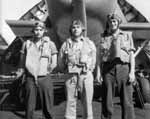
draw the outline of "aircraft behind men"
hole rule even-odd
[[[121,8],[118,0],[45,0],[44,3],[47,7],[46,8],[47,11],[43,11],[39,6],[44,4],[40,2],[40,5],[35,8],[36,10],[41,12],[41,14],[45,12],[47,16],[44,20],[49,26],[48,28],[49,32],[48,32],[52,39],[56,43],[58,48],[59,48],[62,43],[69,35],[69,27],[73,19],[80,19],[83,23],[87,31],[85,34],[86,35],[97,44],[98,43],[100,39],[100,35],[103,31],[105,27],[106,21],[106,16],[110,13],[114,13],[116,14],[122,19],[123,23],[120,28],[127,30],[131,30],[133,31],[133,35],[136,47],[138,47],[140,43],[141,43],[145,40],[150,38],[150,34],[148,33],[150,29],[150,24],[146,23],[146,19],[143,23],[136,23],[138,22],[132,23],[128,22],[129,19],[126,19],[126,17],[124,13]],[[7,22],[11,27],[18,37],[19,36],[16,41],[13,41],[18,43],[18,47],[21,42],[17,42],[21,40],[23,37],[23,40],[27,38],[24,37],[30,37],[30,30],[34,23],[34,20],[37,20],[41,18],[37,16],[33,13],[30,15],[31,14],[27,14],[19,21],[7,21]],[[5,57],[5,58],[10,59],[10,57],[14,57],[12,58],[16,60],[19,54],[16,55],[15,53],[9,54],[9,51],[10,53],[12,49],[15,49],[16,45],[14,47],[13,42],[8,49],[6,51],[6,55],[7,53],[9,57]],[[137,60],[138,64],[143,63],[146,65],[144,66],[150,66],[145,62],[150,62],[146,57],[139,57]],[[35,19],[30,21],[28,18],[32,16]],[[150,94],[150,89],[148,89],[148,94]],[[19,50],[17,49],[14,51],[16,52]],[[10,61],[11,63],[11,60],[7,60]],[[17,66],[17,61],[16,64]]]

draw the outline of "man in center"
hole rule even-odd
[[[93,75],[92,73],[95,67],[96,59],[96,48],[93,42],[88,38],[83,36],[85,29],[81,21],[79,20],[74,20],[71,25],[70,28],[70,38],[67,39],[63,44],[60,50],[60,53],[58,59],[58,64],[61,70],[67,74],[72,74],[72,76],[68,79],[66,79],[65,86],[66,86],[67,98],[66,107],[65,118],[68,119],[76,119],[77,117],[76,112],[76,107],[78,96],[77,98],[78,91],[80,92],[81,96],[81,101],[83,105],[83,119],[93,119],[92,103],[93,95]]]

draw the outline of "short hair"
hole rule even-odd
[[[82,30],[83,33],[85,30],[85,28],[82,22],[80,21],[82,20],[73,20],[70,26],[69,30],[70,34],[72,34],[71,30],[74,25],[77,25],[81,26]]]

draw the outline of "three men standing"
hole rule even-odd
[[[100,57],[97,59],[100,60],[102,76],[103,78],[102,88],[103,92],[102,97],[102,119],[111,119],[113,112],[113,99],[115,88],[116,83],[120,97],[122,110],[122,119],[135,119],[134,109],[132,99],[132,95],[133,91],[132,86],[132,82],[134,82],[135,76],[134,72],[135,66],[135,60],[133,55],[134,49],[135,51],[131,32],[125,32],[120,30],[119,26],[121,22],[120,18],[116,14],[108,15],[108,20],[106,24],[106,29],[102,35],[101,43],[99,44],[100,48]],[[83,119],[93,119],[92,103],[93,95],[93,75],[92,73],[95,67],[96,61],[96,48],[94,44],[88,37],[84,37],[82,33],[86,30],[80,20],[74,20],[70,27],[70,36],[63,44],[60,50],[58,61],[58,66],[62,72],[73,75],[68,79],[66,79],[65,83],[67,95],[66,109],[65,116],[66,119],[76,119],[76,105],[78,97],[77,96],[79,91],[81,95],[81,101],[83,105]],[[39,89],[42,106],[43,113],[46,118],[49,119],[53,117],[52,107],[53,103],[53,93],[52,84],[48,78],[46,78],[47,74],[51,72],[56,66],[57,60],[57,50],[55,45],[49,38],[44,36],[45,29],[45,25],[41,22],[37,22],[33,30],[34,37],[26,41],[23,45],[21,52],[21,60],[20,73],[17,74],[21,76],[23,72],[26,72],[26,91],[27,109],[26,113],[27,115],[27,119],[32,119],[33,114],[36,105],[36,101],[37,89]],[[101,80],[101,75],[98,69],[97,79]]]

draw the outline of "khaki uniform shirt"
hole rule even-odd
[[[60,50],[60,53],[58,59],[58,64],[61,70],[65,69],[66,66],[67,68],[67,72],[72,73],[79,73],[82,69],[81,65],[85,64],[85,65],[89,71],[93,71],[95,67],[96,59],[96,48],[93,42],[86,37],[85,39],[85,37],[81,37],[81,40],[77,43],[76,41],[76,43],[70,38],[67,39],[66,42],[64,42]]]
[[[107,62],[111,61],[117,57],[121,59],[121,61],[126,62],[130,62],[130,51],[131,51],[135,50],[132,37],[132,32],[128,32],[119,30],[117,35],[115,36],[114,36],[111,34],[102,34],[102,38],[99,44],[100,56],[101,61],[103,62]]]
[[[52,59],[51,61],[52,55],[56,54],[58,52],[55,45],[49,38],[50,37],[43,37],[42,39],[35,43],[32,42],[32,40],[27,40],[26,43],[26,53],[27,51],[26,60],[26,67],[29,72],[34,75],[40,76],[44,76],[49,73],[48,70],[48,66],[50,66],[52,61]],[[36,72],[36,74],[33,73]]]

